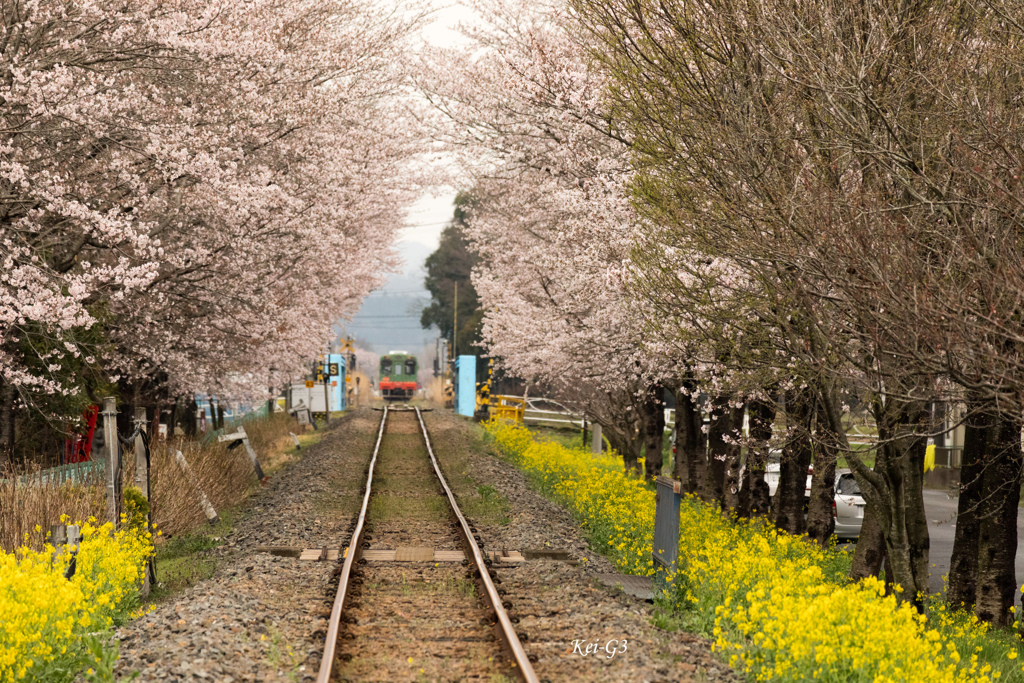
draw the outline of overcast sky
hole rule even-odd
[[[456,193],[455,188],[443,188],[431,193],[425,193],[409,212],[406,222],[407,228],[402,231],[401,242],[416,242],[436,248],[442,229],[452,217],[453,203]],[[467,7],[456,2],[446,2],[442,0],[434,0],[433,5],[436,9],[431,21],[424,28],[421,34],[424,41],[437,47],[453,47],[466,41],[456,29],[460,23],[472,23],[474,13]]]

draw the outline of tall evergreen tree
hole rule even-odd
[[[464,230],[468,223],[468,214],[475,201],[471,193],[463,191],[456,196],[453,220],[442,233],[437,250],[426,259],[425,265],[426,271],[425,286],[431,294],[431,303],[422,310],[421,324],[425,330],[434,324],[449,343],[454,339],[457,352],[464,355],[476,355],[480,352],[481,329],[483,314],[478,296],[471,279],[472,270],[479,260],[465,236]],[[457,283],[458,289],[457,333],[453,336],[455,328],[455,287]]]

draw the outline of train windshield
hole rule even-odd
[[[405,375],[416,375],[416,363],[415,359],[408,359],[405,363]]]
[[[391,372],[391,364],[390,360],[383,360],[381,363],[381,373],[384,375],[389,375]]]

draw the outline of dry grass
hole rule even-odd
[[[51,525],[59,524],[61,516],[65,514],[76,520],[82,520],[94,516],[100,519],[104,512],[104,489],[101,480],[85,483],[70,483],[59,485],[55,483],[32,483],[31,472],[26,482],[21,480],[21,473],[10,471],[3,474],[0,480],[0,549],[9,552],[20,546],[25,545],[38,549],[44,544],[45,536]]]
[[[256,485],[256,477],[243,446],[229,451],[226,444],[177,441],[170,443],[161,443],[154,447],[151,475],[151,499],[155,522],[166,535],[182,534],[207,522],[193,487],[175,460],[174,452],[180,448],[204,492],[218,511],[238,505]],[[80,484],[37,483],[30,478],[23,482],[19,476],[25,472],[0,473],[0,548],[9,552],[24,544],[40,547],[51,524],[57,524],[63,514],[77,520],[93,516],[102,519],[105,514],[103,478]],[[296,454],[288,433],[297,429],[294,420],[281,413],[268,418],[249,421],[244,425],[265,473],[271,473],[293,460]],[[134,454],[127,448],[123,457],[126,481],[134,472]]]
[[[181,534],[207,522],[194,488],[175,460],[174,450],[181,450],[200,486],[216,510],[220,511],[240,504],[257,483],[253,467],[243,446],[228,451],[227,444],[192,442],[185,441],[155,449],[154,456],[151,497],[155,522],[166,536]],[[289,431],[296,429],[294,420],[285,415],[277,414],[268,419],[252,420],[245,424],[246,432],[266,474],[274,471],[291,459],[287,454],[290,443]]]

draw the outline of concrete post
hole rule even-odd
[[[244,427],[240,426],[237,431],[243,435],[243,444],[251,461],[258,479],[261,481],[266,478],[258,460],[257,455],[248,440]]]
[[[117,465],[118,461],[119,447],[116,424],[116,418],[117,414],[116,401],[114,397],[104,397],[103,423],[105,450],[106,516],[108,521],[116,527],[118,522],[116,490]]]
[[[63,524],[59,524],[50,526],[49,542],[53,546],[54,550],[51,558],[52,564],[56,565],[62,561],[62,557],[67,543],[67,527]]]
[[[201,488],[199,482],[192,471],[181,451],[179,449],[176,453],[176,461],[186,475],[196,491],[199,502],[210,524],[215,525],[220,521],[218,515],[207,497]]]
[[[143,407],[136,407],[135,412],[135,418],[134,422],[140,433],[135,440],[135,471],[134,475],[135,483],[140,489],[145,497],[149,499],[148,478],[148,472],[145,449],[142,433],[147,429],[147,424],[146,409]]]
[[[330,379],[329,370],[329,352],[324,358],[322,370],[322,376],[324,384],[325,420],[324,422],[325,428],[330,426],[330,418],[331,408],[329,392]]]
[[[592,453],[601,453],[603,449],[603,441],[602,426],[598,423],[592,423],[592,445],[591,447]]]
[[[149,482],[146,451],[146,446],[142,435],[147,428],[148,421],[145,407],[136,407],[134,422],[139,434],[135,439],[134,449],[135,454],[134,482],[148,502],[150,496],[149,489]],[[151,588],[149,563],[147,564],[140,593],[144,597],[148,596]]]

